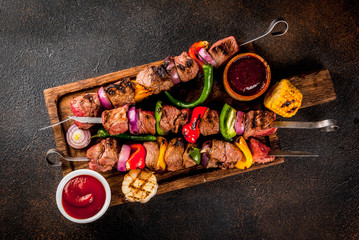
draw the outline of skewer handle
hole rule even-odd
[[[252,42],[260,39],[266,36],[267,36],[270,32],[272,36],[280,36],[285,35],[289,28],[289,24],[283,19],[279,18],[276,19],[274,19],[269,26],[264,34],[257,37],[253,39],[247,40],[240,44],[239,46],[243,46]],[[276,25],[280,23],[284,23],[285,25],[285,29],[281,31],[271,33]]]
[[[276,121],[274,127],[277,128],[286,128],[305,129],[322,129],[322,131],[331,132],[331,131],[335,131],[340,128],[336,125],[336,121],[331,119],[326,119],[326,120],[314,122],[302,122],[282,121]]]

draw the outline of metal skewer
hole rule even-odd
[[[280,36],[285,35],[289,28],[289,24],[283,19],[279,18],[276,19],[274,19],[269,26],[264,34],[257,37],[253,39],[246,40],[241,44],[238,46],[243,46],[252,42],[260,39],[266,36],[267,36],[270,32],[272,36]],[[285,29],[281,31],[271,33],[276,25],[280,23],[284,23],[285,25]]]
[[[51,149],[47,151],[45,158],[48,164],[48,165],[53,166],[61,166],[62,164],[61,160],[58,158],[54,160],[49,158],[49,156],[55,154],[68,161],[73,161],[77,162],[82,161],[89,161],[91,160],[86,157],[65,157],[61,152],[56,149]]]

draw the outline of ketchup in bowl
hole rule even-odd
[[[238,100],[247,101],[252,100],[256,98],[265,92],[269,85],[271,77],[270,69],[268,65],[264,59],[257,55],[252,53],[243,53],[245,54],[240,54],[233,58],[227,65],[224,72],[224,77],[223,77],[225,89],[229,95]]]
[[[65,211],[72,217],[79,219],[85,219],[93,216],[99,212],[103,206],[105,202],[106,197],[106,193],[104,188],[100,181],[94,177],[87,175],[80,175],[69,180],[64,187],[62,197],[62,203]]]
[[[92,170],[86,169],[81,169],[69,173],[62,179],[57,189],[56,198],[57,205],[61,213],[68,219],[74,222],[81,223],[87,223],[95,221],[103,215],[109,207],[111,200],[111,190],[107,181],[102,175]]]

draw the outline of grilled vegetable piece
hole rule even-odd
[[[129,171],[129,173],[125,175],[122,184],[122,191],[128,201],[133,202],[147,203],[156,193],[158,187],[157,180],[154,174],[148,171],[136,169]]]
[[[220,128],[220,131],[223,137],[226,141],[230,141],[232,138],[236,136],[236,132],[234,126],[235,124],[237,111],[229,105],[226,103],[223,107],[220,116],[220,120],[219,124]]]
[[[91,138],[104,138],[111,137],[119,139],[134,141],[144,142],[145,141],[156,141],[156,136],[150,135],[132,135],[128,133],[117,134],[115,135],[110,135],[104,128],[100,128],[97,132],[95,136],[94,134]]]
[[[208,97],[211,91],[213,84],[213,77],[214,79],[213,70],[213,66],[209,64],[205,64],[203,65],[204,77],[204,84],[202,92],[200,96],[197,100],[190,102],[185,102],[178,100],[172,96],[169,92],[165,91],[165,93],[169,100],[175,105],[179,107],[186,108],[192,108],[197,106],[203,103]]]
[[[267,108],[280,115],[284,117],[291,117],[296,114],[301,105],[303,97],[302,93],[293,85],[287,79],[283,79],[274,85],[266,95],[264,100],[264,104]]]
[[[234,143],[241,151],[243,154],[243,155],[242,159],[237,162],[235,166],[236,168],[241,169],[247,169],[252,165],[253,161],[253,157],[251,152],[246,142],[242,136],[239,136]]]

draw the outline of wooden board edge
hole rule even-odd
[[[284,163],[284,158],[276,158],[276,160],[270,163],[263,165],[257,165],[253,166],[248,169],[244,170],[234,169],[221,170],[213,171],[192,176],[186,177],[169,182],[161,183],[158,189],[157,194],[161,194],[169,192],[176,190],[185,188],[205,183],[210,182],[221,179],[256,170],[273,166]],[[220,175],[222,177],[217,177]]]
[[[60,97],[52,92],[54,91],[50,89],[46,89],[45,91],[44,89],[44,95],[45,101],[48,111],[50,122],[51,125],[56,123],[59,122],[57,102],[59,98]],[[60,151],[65,155],[68,155],[68,151],[67,149],[66,142],[62,127],[61,125],[56,125],[58,126],[52,127],[53,134],[55,139],[56,148]],[[62,165],[61,165],[63,176],[67,175],[67,174],[73,170],[71,164],[67,161],[62,160]]]
[[[92,88],[98,87],[102,85],[111,83],[116,81],[120,79],[124,76],[135,77],[129,73],[134,71],[138,72],[148,67],[158,65],[163,63],[163,60],[158,61],[131,68],[126,69],[90,78],[62,85],[50,88],[44,90],[44,93],[52,93],[57,94],[58,98],[59,98],[67,94],[83,90],[83,88],[85,85],[87,89]]]

